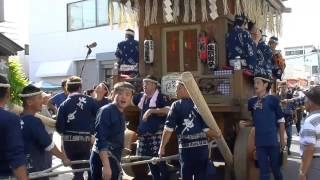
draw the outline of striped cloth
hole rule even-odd
[[[320,156],[320,109],[319,111],[315,111],[311,113],[310,114],[306,119],[302,127],[300,134],[300,152],[302,156],[303,154],[305,144],[306,145],[314,145],[314,156]]]

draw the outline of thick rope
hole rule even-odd
[[[266,31],[267,27],[267,7],[268,7],[266,2],[264,1],[262,6],[263,6],[262,14],[263,18],[263,23],[261,29],[264,31]]]
[[[201,21],[203,22],[207,22],[208,21],[207,12],[206,0],[201,0],[201,5],[202,19]]]
[[[224,12],[223,10],[224,13],[222,14],[227,15],[229,13],[229,9],[227,0],[223,0],[223,6]]]
[[[241,5],[240,4],[240,0],[236,0],[235,5],[235,15],[241,15],[242,13]]]
[[[127,20],[128,28],[132,29],[132,27],[133,29],[135,25],[134,14],[132,7],[131,0],[128,0],[125,5],[126,8],[125,13]]]
[[[191,14],[191,22],[196,22],[196,1],[194,0],[190,0]]]
[[[180,10],[179,3],[180,5],[180,0],[174,0],[173,9],[173,21],[174,23],[178,23],[178,18],[180,15]]]
[[[125,8],[123,4],[121,2],[120,4],[120,16],[119,25],[119,29],[124,29],[125,27],[125,23],[127,22],[126,17]]]
[[[134,8],[133,6],[134,12],[135,20],[138,25],[139,22],[139,17],[140,13],[139,15],[140,9],[140,7],[139,0],[134,0]]]
[[[156,163],[162,161],[175,160],[179,159],[179,154],[175,155],[158,158],[157,157],[143,156],[130,156],[124,157],[122,158],[122,162],[126,162],[121,164],[120,164],[116,157],[110,152],[108,152],[109,157],[114,159],[116,162],[119,170],[119,180],[121,179],[123,174],[122,171],[122,167],[126,167],[136,165],[151,163]],[[51,172],[54,170],[58,168],[64,166],[61,164],[58,165],[53,167],[42,171],[34,172],[29,174],[29,179],[33,179],[45,177],[49,177],[58,175],[62,174],[79,172],[88,171],[91,169],[89,168],[75,169],[71,170],[61,171]],[[72,161],[71,163],[72,165],[77,164],[86,164],[90,162],[87,160],[79,160],[77,161]],[[135,162],[129,162],[133,160],[138,160],[141,159],[150,159],[148,160],[137,161]]]
[[[71,170],[61,171],[55,172],[51,172],[54,170],[58,168],[63,166],[63,164],[60,164],[58,165],[45,170],[31,173],[29,175],[30,177],[28,178],[33,179],[44,177],[48,177],[57,175],[62,174],[74,172],[79,172],[88,171],[89,169],[90,168],[86,168]],[[75,161],[72,161],[71,163],[72,165],[79,164],[86,164],[90,161],[86,160],[79,160]]]
[[[209,6],[210,12],[209,17],[210,15],[211,20],[215,20],[218,16],[217,7],[216,0],[209,0]]]
[[[145,5],[145,17],[144,26],[146,26],[146,27],[150,25],[150,0],[146,0]]]
[[[51,173],[38,174],[33,176],[29,176],[29,179],[34,179],[46,177],[56,176],[57,175],[69,173],[81,172],[88,171],[91,169],[89,168],[81,168],[83,169],[68,170],[64,171],[50,172]]]
[[[157,0],[153,0],[153,2],[151,14],[151,24],[157,24],[157,20],[158,6],[158,1]]]
[[[113,28],[113,19],[115,15],[114,16],[114,11],[113,2],[114,1],[110,0],[108,2],[108,16],[109,24],[111,28],[112,30]]]
[[[122,167],[126,167],[136,165],[144,164],[148,163],[152,163],[154,164],[158,162],[171,160],[175,160],[179,159],[179,155],[178,154],[176,155],[169,156],[158,158],[159,157],[155,157],[149,160],[137,161],[138,162],[122,163],[121,165]]]
[[[184,0],[184,12],[183,23],[189,23],[189,19],[190,7],[190,0]]]

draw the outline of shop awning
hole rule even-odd
[[[61,87],[62,86],[58,84],[54,84],[49,82],[44,81],[40,81],[34,84],[34,85],[40,88],[41,89],[47,89],[45,90],[49,89],[47,90],[56,89],[60,89]]]
[[[73,61],[58,61],[56,62],[49,62],[41,63],[36,73],[36,76],[39,77],[54,77],[69,76],[74,74],[74,65]]]

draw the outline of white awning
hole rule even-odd
[[[39,77],[54,77],[67,76],[74,75],[74,65],[73,61],[57,61],[55,62],[47,62],[41,63],[36,73],[36,76]]]

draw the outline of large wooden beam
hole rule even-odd
[[[285,7],[281,0],[267,0],[270,4],[272,6],[276,9],[280,11],[282,13],[289,13],[291,12],[291,8],[289,8]]]
[[[202,118],[210,129],[214,130],[217,134],[221,134],[221,131],[216,122],[200,90],[196,82],[193,77],[193,75],[189,72],[185,72],[183,73],[182,74],[182,80],[190,96],[197,108]],[[232,167],[233,163],[233,156],[223,136],[222,135],[218,138],[216,138],[216,142],[220,151],[224,158],[226,163],[229,167]]]

